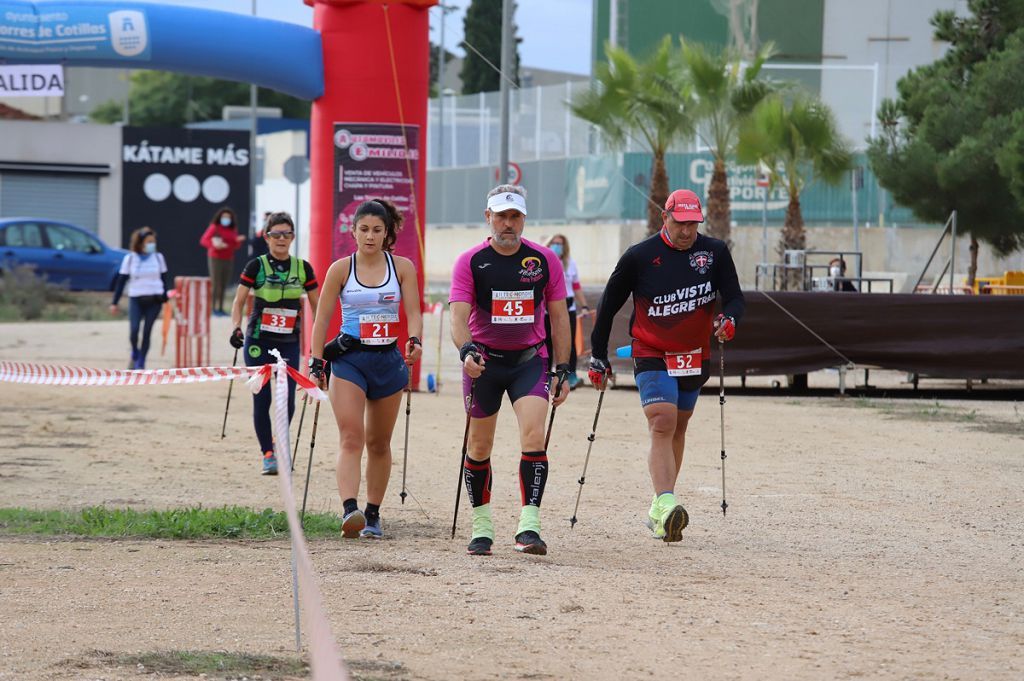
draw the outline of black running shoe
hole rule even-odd
[[[663,539],[664,542],[679,542],[682,538],[682,531],[688,524],[689,519],[688,514],[682,505],[677,505],[664,517],[663,524],[665,532]]]
[[[522,553],[537,555],[546,555],[547,551],[547,547],[544,541],[542,540],[537,532],[531,530],[527,530],[516,535],[516,543],[515,550]]]
[[[467,555],[488,556],[492,554],[491,548],[493,543],[493,539],[483,536],[473,538],[467,548]]]

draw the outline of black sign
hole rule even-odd
[[[128,247],[131,232],[144,225],[156,229],[159,250],[166,258],[171,275],[204,276],[208,274],[206,250],[198,242],[218,209],[227,206],[236,212],[239,232],[248,237],[250,193],[249,132],[236,131],[128,127],[123,130],[122,166],[122,246]],[[243,244],[236,256],[236,274],[247,259],[247,247]]]

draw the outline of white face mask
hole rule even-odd
[[[232,225],[232,220],[229,216],[224,216],[220,218],[220,224],[223,226],[228,227]]]
[[[833,277],[839,277],[841,274],[841,270],[839,266],[832,266],[830,269],[830,276]]]
[[[146,243],[143,247],[146,254],[151,254],[155,253],[157,249],[157,245],[155,241]]]

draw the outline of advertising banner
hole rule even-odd
[[[0,70],[0,97],[51,96],[64,96],[64,74],[62,65],[1,65]]]
[[[220,207],[229,207],[237,213],[240,234],[248,237],[250,195],[249,180],[249,133],[237,131],[128,127],[123,130],[122,159],[122,246],[127,247],[130,233],[143,225],[156,229],[159,250],[166,258],[172,276],[204,276],[208,274],[206,252],[198,241]],[[236,271],[240,271],[247,257],[247,248],[244,244],[236,257]]]
[[[36,10],[33,4],[0,0],[0,59],[70,59],[77,60],[122,59],[145,61],[150,59],[150,33],[145,9],[135,4],[129,8],[112,10],[109,4],[100,5],[84,2],[47,3]]]
[[[359,205],[368,199],[381,198],[392,202],[402,214],[404,222],[393,252],[412,260],[418,272],[422,271],[421,249],[417,227],[416,204],[413,179],[416,175],[420,157],[419,127],[407,125],[403,137],[402,126],[395,124],[335,123],[334,129],[335,187],[332,255],[335,260],[349,255],[355,251],[356,245],[352,233],[352,218]]]
[[[565,218],[571,220],[578,219],[621,218],[623,210],[623,194],[624,184],[618,157],[613,155],[566,159]]]

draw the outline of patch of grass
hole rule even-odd
[[[933,404],[910,401],[873,400],[865,398],[856,399],[837,403],[836,406],[874,409],[887,418],[921,422],[962,423],[971,425],[971,430],[990,433],[1024,436],[1024,421],[1016,411],[1017,421],[1008,421],[984,416],[975,409],[941,404],[937,399]]]
[[[289,536],[285,513],[267,508],[261,511],[239,507],[173,509],[161,511],[142,511],[94,506],[77,511],[35,510],[20,508],[0,508],[0,534],[15,535],[58,535],[114,538],[191,539],[277,539]],[[304,532],[308,538],[339,537],[340,519],[334,514],[306,513]]]
[[[223,679],[261,678],[267,681],[308,678],[311,672],[308,662],[297,658],[222,651],[184,651],[178,650],[123,654],[94,650],[80,657],[62,661],[62,666],[77,669],[122,668],[131,669],[140,675],[145,674],[196,677]],[[399,662],[376,660],[349,660],[345,661],[355,681],[396,681],[406,678],[404,666]]]
[[[78,659],[65,661],[64,665],[77,668],[116,667],[131,668],[142,674],[161,674],[198,677],[201,673],[210,678],[237,678],[259,676],[265,679],[304,678],[309,676],[310,668],[303,659],[221,651],[186,651],[172,650],[129,654],[118,654],[102,651],[93,651]]]

